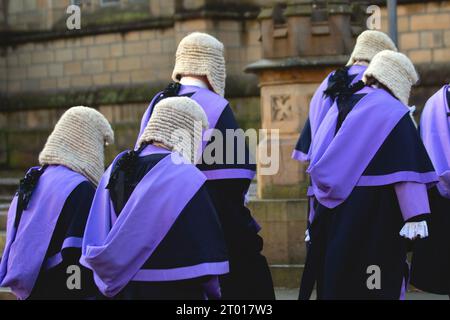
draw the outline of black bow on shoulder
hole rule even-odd
[[[364,87],[364,82],[360,81],[352,85],[351,83],[354,77],[351,77],[348,73],[349,67],[345,67],[343,68],[339,68],[334,74],[330,76],[328,82],[328,86],[326,90],[324,90],[324,96],[332,98],[334,100],[339,97],[347,97],[352,95]]]
[[[39,168],[33,168],[26,174],[24,178],[20,180],[19,187],[17,193],[18,198],[17,203],[16,213],[14,225],[17,230],[23,211],[27,209],[30,200],[40,178],[48,166],[45,165]]]

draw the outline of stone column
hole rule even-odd
[[[327,1],[324,6],[313,6],[313,0],[299,0],[289,2],[285,7],[280,5],[264,9],[259,16],[261,24],[263,55],[263,59],[247,66],[247,71],[258,74],[261,91],[261,106],[262,128],[267,129],[278,129],[280,133],[280,169],[277,175],[270,176],[258,175],[258,196],[265,199],[276,198],[299,198],[304,197],[307,184],[304,166],[297,161],[291,160],[291,154],[308,115],[309,103],[314,92],[325,77],[333,70],[345,64],[352,49],[354,41],[350,20],[351,9],[348,1]]]

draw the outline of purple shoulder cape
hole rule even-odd
[[[149,269],[141,270],[142,266],[153,253],[169,231],[187,204],[202,186],[206,180],[205,176],[193,165],[183,163],[181,156],[176,153],[172,153],[164,158],[144,176],[135,189],[118,217],[114,210],[107,185],[109,181],[112,169],[124,153],[120,153],[102,177],[93,202],[87,224],[83,241],[81,264],[92,270],[94,274],[94,279],[101,292],[105,295],[111,297],[116,295],[132,280],[140,281],[142,277],[147,281],[170,281],[187,279],[209,275],[220,275],[228,272],[228,262],[204,264],[167,270]],[[166,150],[149,145],[143,151],[140,156],[156,153],[169,153]]]
[[[311,100],[309,108],[309,118],[311,129],[311,140],[313,140],[317,132],[320,125],[324,119],[327,113],[330,109],[333,103],[333,99],[329,97],[324,97],[324,91],[327,89],[329,78],[335,72],[333,72],[328,75],[315,92]],[[366,66],[356,65],[352,65],[348,71],[349,75],[356,75],[356,77],[352,80],[351,85],[361,80],[365,71],[367,68]],[[299,150],[294,150],[292,155],[292,159],[303,162],[311,161],[311,148],[309,152],[310,153],[306,154]]]
[[[403,182],[433,183],[437,180],[434,172],[419,173],[415,172],[397,172],[388,175],[374,176],[363,176],[364,171],[385,140],[397,124],[408,112],[408,108],[385,91],[381,89],[366,87],[357,93],[367,93],[354,107],[343,123],[339,131],[335,134],[338,112],[336,103],[331,107],[317,133],[311,147],[313,156],[309,167],[307,171],[310,175],[314,194],[320,203],[329,208],[334,208],[346,200],[355,186],[378,186]]]
[[[190,98],[197,102],[202,107],[206,114],[208,119],[209,127],[203,134],[202,151],[204,151],[206,146],[212,135],[212,129],[216,128],[219,119],[225,109],[229,103],[226,99],[207,89],[194,86],[181,85],[181,88],[178,94],[180,96],[191,94]],[[251,180],[255,175],[255,171],[246,169],[230,168],[223,169],[207,170],[203,171],[208,180],[245,178]],[[155,96],[143,116],[137,142],[145,129],[151,116],[155,102],[162,92]]]
[[[17,231],[14,226],[18,198],[15,196],[8,212],[6,244],[0,267],[0,287],[10,287],[14,294],[20,299],[25,299],[30,295],[39,274],[41,268],[60,213],[69,195],[81,182],[88,181],[85,177],[63,166],[49,166],[40,178],[26,210],[24,210]]]
[[[443,197],[450,198],[450,114],[449,105],[447,99],[447,92],[450,86],[446,85],[427,101],[421,116],[420,127],[420,131],[421,137],[438,175],[440,181],[437,186],[439,192]]]
[[[202,88],[194,86],[181,85],[181,88],[178,94],[180,96],[190,93],[194,93],[190,98],[197,102],[202,107],[205,112],[207,116],[210,129],[215,127],[220,116],[225,108],[229,102],[222,97],[207,89]],[[154,104],[156,100],[162,93],[158,93],[153,99],[145,113],[142,119],[141,124],[140,131],[138,137],[138,141],[146,127],[153,111]],[[208,141],[211,136],[210,132],[206,131],[204,136],[203,149],[206,145],[206,141]]]

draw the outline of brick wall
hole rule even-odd
[[[172,63],[174,47],[174,31],[170,29],[162,30],[155,29],[124,34],[109,34],[57,40],[44,43],[29,43],[8,49],[7,59],[8,71],[8,93],[16,93],[24,91],[69,89],[75,89],[118,84],[128,85],[132,82],[141,82],[167,79],[167,71]]]
[[[450,63],[450,1],[423,1],[423,3],[401,4],[398,8],[398,20],[399,46],[400,50],[409,56],[415,64],[442,63]],[[382,30],[387,32],[388,28],[387,13],[386,8],[383,8],[382,19]]]
[[[25,167],[35,163],[35,158],[51,128],[65,109],[73,104],[64,102],[59,104],[58,99],[72,92],[76,95],[87,90],[94,91],[102,87],[117,93],[116,88],[125,88],[139,86],[159,89],[170,80],[177,42],[185,35],[193,31],[206,31],[217,37],[225,43],[228,76],[227,97],[232,96],[231,104],[242,127],[259,127],[259,101],[255,76],[243,73],[243,67],[261,58],[260,28],[257,19],[224,19],[206,18],[201,16],[177,19],[170,25],[149,27],[139,30],[128,30],[99,34],[91,33],[73,37],[56,37],[43,40],[20,43],[0,48],[0,94],[24,97],[36,95],[56,95],[52,106],[42,104],[35,110],[26,111],[10,109],[6,112],[0,112],[0,141],[6,134],[8,138],[7,146],[0,142],[0,151],[8,150],[8,161],[0,166],[15,167]],[[420,108],[424,102],[443,82],[442,77],[449,68],[450,28],[450,1],[428,1],[423,3],[400,4],[398,9],[400,49],[410,56],[417,65],[424,81],[419,87],[413,90],[412,102]],[[117,130],[118,142],[115,148],[121,149],[129,147],[137,131],[140,117],[153,93],[149,92],[143,100],[133,101],[91,103],[82,96],[77,103],[97,107],[109,117]],[[151,0],[149,9],[151,16],[173,16],[175,9],[175,0]],[[17,14],[29,12],[29,8],[35,8],[38,15],[40,6],[44,3],[57,4],[66,1],[14,0],[15,6],[9,11]],[[192,10],[201,5],[213,1],[201,0],[184,0],[184,10]],[[382,7],[382,29],[386,32],[388,28],[386,7]],[[271,3],[271,0],[245,1],[259,5]],[[52,19],[56,20],[60,7],[53,7]],[[250,83],[253,90],[249,92],[241,89]]]
[[[227,68],[230,76],[241,74],[245,65],[260,58],[259,33],[259,27],[256,21],[251,21],[244,23],[233,21],[221,21],[215,22],[198,19],[177,23],[175,28],[157,29],[129,32],[125,34],[116,33],[55,40],[46,42],[20,44],[14,47],[8,47],[6,56],[7,74],[6,92],[12,94],[27,91],[43,91],[69,89],[82,89],[94,86],[126,85],[135,84],[169,82],[174,62],[174,55],[178,41],[185,35],[195,30],[210,31],[225,43],[226,51]],[[5,64],[5,58],[0,60]]]

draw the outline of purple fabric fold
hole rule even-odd
[[[209,126],[203,133],[201,152],[204,152],[206,145],[212,136],[213,130],[216,126],[220,117],[227,106],[229,104],[227,100],[213,92],[207,89],[194,86],[181,85],[179,96],[194,93],[190,98],[197,102],[203,109],[207,115]],[[243,178],[252,180],[256,173],[252,170],[236,169],[232,169],[226,169],[212,170],[208,173],[204,172],[208,179],[209,180]],[[139,135],[137,141],[139,141],[139,139],[146,127],[151,116],[155,101],[162,93],[158,93],[153,99],[146,111],[142,119]]]
[[[56,254],[46,259],[44,263],[44,268],[47,270],[57,266],[58,265],[63,261],[62,251],[67,248],[81,248],[82,244],[83,238],[74,237],[70,237],[65,239],[61,247],[60,251]]]
[[[310,175],[315,196],[320,203],[329,208],[333,208],[345,201],[357,184],[368,165],[387,137],[403,116],[410,111],[407,107],[383,90],[365,87],[357,93],[367,93],[354,107],[343,123],[339,131],[335,134],[338,112],[335,102],[324,119],[311,145],[312,155],[311,162],[307,171]]]
[[[426,186],[424,183],[408,182],[402,182],[400,183],[396,183],[394,186],[397,197],[404,221],[406,221],[416,216],[424,214],[427,214],[431,213],[428,199],[428,195]]]
[[[421,116],[420,127],[420,131],[421,137],[438,175],[440,181],[437,186],[440,193],[443,197],[450,198],[450,126],[449,105],[447,99],[447,92],[450,87],[449,85],[445,85],[427,101]]]
[[[186,279],[197,278],[206,275],[216,275],[225,274],[229,272],[229,267],[228,262],[212,262],[208,263],[204,263],[192,266],[182,267],[170,269],[143,269],[138,271],[132,279],[134,281],[174,281]]]
[[[310,160],[309,156],[306,154],[298,150],[294,150],[291,157],[292,157],[292,159],[302,162],[306,162]]]
[[[7,240],[0,267],[0,286],[9,287],[19,299],[25,299],[30,295],[40,271],[60,213],[68,196],[81,183],[88,180],[85,177],[63,166],[49,166],[41,176],[31,198],[27,208],[23,213],[17,231],[14,226],[17,204],[17,195],[13,199],[8,213],[7,232]]]
[[[219,118],[225,108],[229,102],[222,97],[207,89],[202,88],[194,86],[181,85],[180,91],[177,93],[181,96],[190,93],[194,93],[190,98],[197,102],[203,109],[207,115],[209,126],[208,130],[205,130],[203,136],[203,142],[202,149],[204,150],[206,143],[210,140],[212,132],[213,131],[209,130],[215,128]],[[142,119],[141,124],[138,140],[142,134],[146,127],[151,116],[155,101],[162,93],[158,93],[153,99],[146,111]]]
[[[333,100],[328,97],[324,97],[324,91],[327,89],[329,77],[335,72],[331,72],[326,78],[320,85],[313,96],[310,103],[309,110],[309,119],[311,127],[311,139],[314,140],[317,132],[326,115],[332,106]],[[354,65],[348,69],[349,75],[356,75],[351,84],[353,84],[361,80],[363,76],[364,72],[367,68],[366,66]],[[311,148],[307,156],[304,152],[300,155],[295,153],[295,150],[292,156],[293,159],[304,162],[311,160]]]
[[[421,173],[420,172],[406,171],[403,171],[385,175],[367,176],[361,176],[357,182],[356,186],[378,186],[398,183],[399,182],[414,182],[424,184],[431,186],[435,184],[438,178],[434,171]]]
[[[247,169],[241,169],[229,168],[231,169],[227,169],[205,170],[201,172],[206,176],[206,178],[209,180],[231,179],[235,179],[244,178],[252,180],[256,174],[255,171]]]
[[[113,224],[111,217],[116,216],[107,187],[112,169],[123,154],[122,152],[114,161],[103,176],[96,192],[86,228],[82,251],[81,264],[94,271],[94,279],[101,292],[108,297],[117,295],[134,277],[139,275],[140,269],[153,253],[164,238],[187,204],[202,186],[206,180],[203,174],[191,164],[173,164],[174,159],[178,163],[183,163],[182,156],[174,153],[158,162],[144,177],[136,187],[117,219]],[[188,279],[194,272],[199,276],[227,273],[223,265],[215,266],[211,264],[206,268],[202,266],[189,266],[189,273],[179,274],[178,279]],[[156,270],[140,270],[148,276],[146,281],[164,281],[168,271],[161,273]],[[156,153],[167,152],[167,150],[148,145],[140,156]]]

